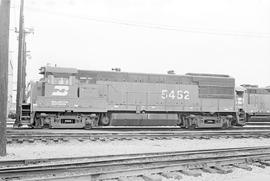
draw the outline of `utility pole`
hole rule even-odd
[[[29,55],[28,53],[31,51],[27,51],[26,40],[26,35],[33,33],[34,33],[34,32],[33,28],[25,28],[23,31],[23,47],[22,64],[22,83],[21,81],[22,86],[21,91],[22,89],[22,103],[26,103],[27,100],[26,99],[26,70],[27,58]]]
[[[24,32],[23,39],[23,45],[24,43],[23,50],[23,54],[22,69],[22,103],[25,103],[26,101],[26,96],[25,92],[26,88],[26,45],[25,38],[25,34]]]
[[[0,156],[5,156],[6,154],[6,130],[7,108],[7,103],[8,87],[7,89],[8,83],[8,63],[9,55],[8,57],[9,51],[9,34],[10,4],[10,0],[0,0]]]
[[[24,45],[24,40],[23,42],[24,36],[24,18],[23,14],[24,4],[24,0],[21,0],[20,9],[19,35],[18,55],[18,59],[17,76],[17,87],[16,106],[16,119],[14,125],[16,127],[20,126],[21,109],[22,97],[22,65]]]

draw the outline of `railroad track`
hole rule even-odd
[[[137,154],[113,155],[90,157],[57,158],[45,159],[20,160],[0,161],[0,177],[4,180],[73,180],[80,179],[103,180],[110,179],[127,180],[131,177],[141,177],[145,180],[160,180],[164,177],[169,178],[180,179],[183,175],[196,176],[201,176],[203,172],[224,174],[233,172],[235,168],[239,168],[251,171],[253,166],[264,168],[270,165],[270,147],[245,147],[241,148],[233,148],[202,150],[186,151],[170,152],[146,153]]]
[[[158,131],[148,132],[76,132],[65,132],[61,133],[53,132],[19,131],[13,131],[7,130],[7,144],[14,143],[23,143],[46,142],[67,142],[71,140],[77,140],[82,142],[85,141],[100,141],[104,142],[108,141],[135,140],[162,140],[178,138],[181,139],[196,139],[229,138],[270,138],[270,131],[266,130],[261,130],[239,131],[225,131],[221,130],[211,131],[179,131],[181,132],[174,131],[170,131],[156,132]]]

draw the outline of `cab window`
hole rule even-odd
[[[69,82],[69,78],[58,77],[54,77],[53,82],[53,84],[67,85],[71,84]]]
[[[74,76],[62,76],[48,75],[48,82],[49,84],[62,85],[71,85],[73,84],[73,80]]]

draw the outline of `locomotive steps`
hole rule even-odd
[[[0,161],[0,178],[7,180],[68,180],[82,179],[101,180],[111,179],[124,180],[128,180],[135,177],[140,177],[147,181],[148,180],[162,180],[163,177],[168,178],[181,179],[184,175],[195,176],[200,176],[205,172],[210,173],[227,174],[233,172],[237,167],[246,170],[251,171],[253,166],[264,168],[270,165],[270,147],[243,147],[241,148],[232,148],[203,150],[183,151],[148,153],[135,154],[117,155],[110,155],[90,157],[57,158],[45,159],[18,160]]]

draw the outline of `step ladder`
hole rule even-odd
[[[245,125],[246,123],[246,117],[245,112],[238,112],[237,116],[238,118],[239,123]]]
[[[26,124],[27,126],[30,122],[31,116],[31,104],[26,103],[22,103],[21,108],[21,118],[20,116],[21,120],[21,124],[24,125]]]

